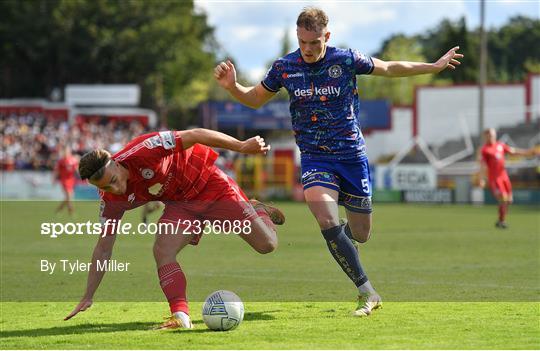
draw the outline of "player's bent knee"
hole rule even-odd
[[[278,245],[278,242],[277,237],[274,232],[270,232],[269,228],[267,233],[265,230],[265,232],[264,239],[260,240],[254,245],[253,246],[256,251],[261,254],[267,254],[272,252],[276,250]]]
[[[370,228],[369,227],[361,226],[363,227],[351,228],[352,234],[352,235],[358,242],[363,243],[367,242],[370,238],[371,234]]]
[[[358,235],[355,236],[353,235],[358,242],[363,243],[367,242],[370,239],[371,233],[369,230],[367,232],[363,232]]]
[[[251,241],[250,244],[253,248],[256,251],[261,254],[267,254],[272,252],[275,251],[278,245],[277,237],[274,235],[267,234],[264,239],[260,237],[260,239],[255,241]]]
[[[267,254],[273,252],[277,247],[277,242],[269,241],[267,242],[257,246],[255,249],[258,253],[263,254]]]
[[[272,228],[266,224],[258,217],[256,220],[252,222],[253,227],[249,234],[243,234],[242,237],[255,251],[261,254],[265,254],[273,252],[277,248],[278,244],[278,240],[276,232],[274,228]]]
[[[319,225],[322,230],[332,228],[339,225],[339,224],[338,220],[332,217],[325,216],[321,216],[316,218]]]

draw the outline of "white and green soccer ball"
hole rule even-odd
[[[234,329],[242,322],[244,315],[244,307],[243,303],[237,295],[230,291],[224,290],[220,290],[211,294],[207,297],[203,306],[202,313],[203,321],[209,329],[219,331],[225,331]]]

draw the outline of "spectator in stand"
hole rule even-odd
[[[93,149],[115,144],[122,145],[128,140],[145,132],[145,128],[138,122],[125,122],[102,117],[90,118],[86,120],[80,120],[73,124],[63,121],[51,120],[39,113],[29,113],[20,115],[13,114],[9,115],[0,115],[0,129],[1,133],[0,140],[0,166],[3,171],[18,170],[53,170],[60,149],[59,145],[69,146],[74,154],[81,155]]]

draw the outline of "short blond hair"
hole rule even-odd
[[[105,171],[105,167],[111,159],[111,154],[107,151],[102,149],[98,149],[87,153],[83,155],[79,163],[79,173],[82,180],[87,179],[98,180],[102,178]]]
[[[321,9],[316,7],[305,7],[299,15],[296,23],[298,27],[302,27],[309,31],[319,32],[327,28],[328,21],[328,17],[325,12]]]

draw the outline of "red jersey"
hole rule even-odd
[[[146,134],[135,138],[121,150],[112,156],[112,159],[118,162],[130,171],[125,194],[119,195],[100,191],[101,202],[100,219],[103,223],[108,219],[120,219],[125,211],[138,207],[150,201],[181,201],[193,199],[204,189],[210,177],[216,170],[214,163],[219,155],[209,147],[197,144],[185,151],[182,146],[182,142],[179,132],[171,131],[165,131]]]
[[[78,165],[78,161],[76,157],[72,156],[69,156],[61,158],[57,161],[56,170],[59,180],[62,181],[75,178],[75,173],[77,169]]]
[[[488,179],[494,179],[506,174],[505,165],[505,153],[510,152],[510,147],[502,142],[496,142],[492,144],[485,144],[481,150],[481,154],[482,160],[487,167],[488,171]]]

